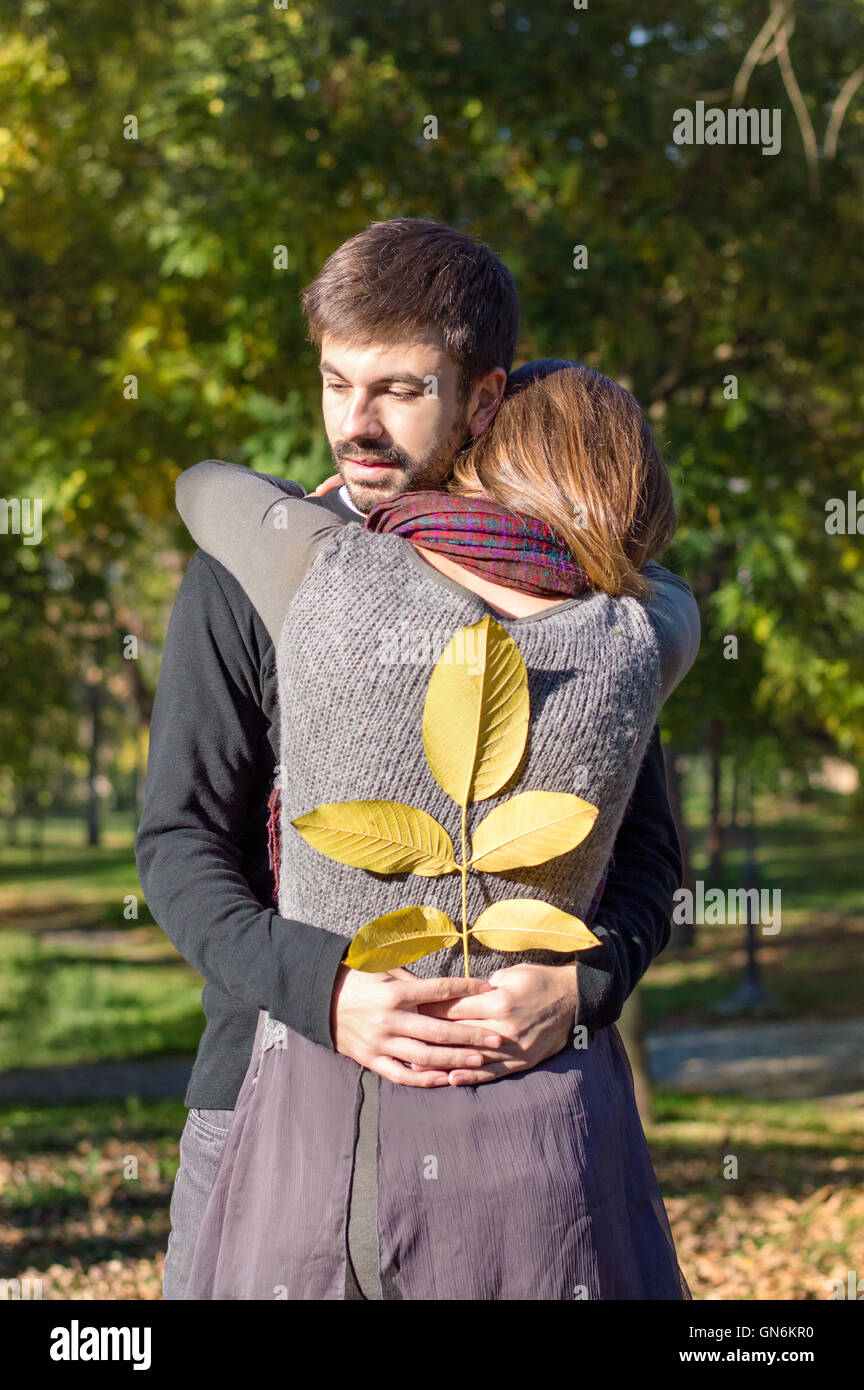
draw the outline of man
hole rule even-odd
[[[543,1059],[561,1049],[561,1001],[538,996],[536,987],[498,991],[491,1014],[476,980],[395,980],[348,970],[341,963],[347,939],[314,926],[314,902],[305,921],[286,923],[272,907],[272,880],[266,858],[266,805],[273,780],[279,732],[273,647],[260,616],[229,572],[200,551],[188,565],[169,628],[152,723],[146,803],[135,847],[141,880],[154,915],[182,955],[203,974],[207,1023],[185,1099],[190,1112],[181,1141],[181,1164],[173,1192],[164,1297],[182,1298],[192,1248],[251,1051],[259,1007],[307,1038],[405,1085],[478,1084]],[[486,247],[440,223],[400,219],[371,226],[336,250],[303,297],[312,341],[320,351],[325,429],[342,486],[312,499],[347,522],[399,493],[443,484],[459,446],[489,426],[502,399],[519,332],[518,297],[506,268]],[[604,943],[576,967],[579,994],[574,1020],[593,1030],[613,1023],[653,957],[667,943],[673,891],[680,885],[681,859],[666,793],[659,736],[656,729],[614,851],[616,856],[592,928]]]

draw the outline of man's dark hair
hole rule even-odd
[[[518,339],[520,315],[517,290],[508,270],[491,248],[442,222],[418,218],[399,218],[372,224],[334,250],[313,282],[302,291],[301,302],[309,324],[309,339],[318,349],[325,334],[349,342],[407,341],[431,330],[439,335],[445,352],[459,367],[460,391],[464,400],[474,383],[496,366],[510,370]]]

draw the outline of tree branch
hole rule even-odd
[[[862,64],[847,78],[833,106],[825,137],[824,150],[824,156],[828,159],[832,159],[836,156],[839,133],[846,111],[851,100],[857,89],[864,80],[864,64]]]

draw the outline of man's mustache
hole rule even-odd
[[[391,448],[380,449],[367,446],[345,444],[334,447],[332,451],[335,461],[340,462],[349,457],[361,457],[365,459],[374,459],[393,464],[404,468],[410,461],[402,452]]]

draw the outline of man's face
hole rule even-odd
[[[468,399],[460,402],[458,394],[458,368],[434,337],[405,343],[358,346],[326,335],[321,346],[322,399],[324,423],[334,462],[354,505],[364,514],[401,493],[442,486],[451,469],[454,455],[471,434],[479,434],[493,418],[507,374],[499,368],[476,385]]]

